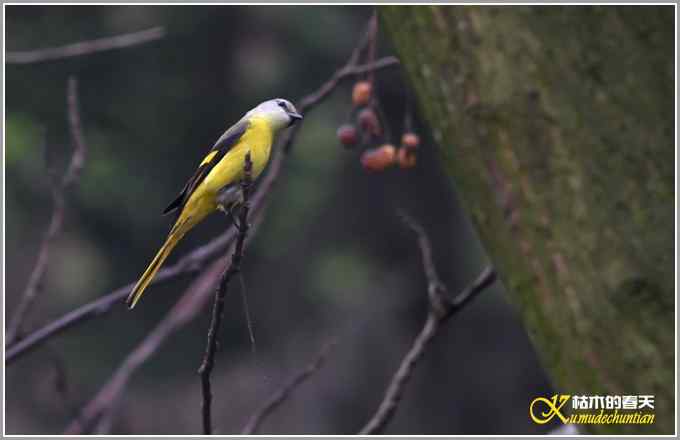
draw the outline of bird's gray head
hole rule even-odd
[[[302,115],[299,114],[293,104],[287,100],[279,98],[263,102],[246,114],[246,118],[253,117],[259,117],[266,118],[272,126],[273,130],[279,130],[293,125],[298,121],[302,119]]]

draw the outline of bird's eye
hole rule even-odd
[[[286,111],[288,110],[286,105],[285,102],[281,101],[282,102],[278,102],[278,105]]]

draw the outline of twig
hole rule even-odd
[[[164,27],[155,27],[141,31],[79,42],[57,47],[48,48],[25,51],[9,51],[6,53],[5,60],[7,64],[28,64],[63,59],[105,51],[124,48],[143,44],[163,38],[166,34]]]
[[[450,299],[446,288],[441,281],[437,273],[432,256],[432,249],[430,241],[422,227],[409,217],[403,216],[406,224],[416,233],[423,261],[423,265],[428,284],[429,311],[425,324],[398,368],[392,379],[376,412],[362,429],[359,435],[380,434],[391,420],[401,400],[405,386],[410,378],[416,363],[424,354],[431,340],[437,333],[440,327],[453,315],[463,309],[465,305],[496,280],[496,272],[490,267],[485,268],[477,278],[454,298]]]
[[[306,96],[300,102],[300,109],[302,112],[312,106],[313,106],[328,96],[337,86],[340,81],[348,77],[352,77],[360,75],[367,72],[380,70],[389,67],[399,65],[399,59],[393,56],[387,56],[370,63],[362,64],[349,63],[336,72],[331,79],[319,88],[316,92]]]
[[[112,291],[99,298],[68,313],[30,334],[20,341],[7,348],[5,360],[7,365],[34,349],[50,338],[68,329],[109,312],[114,304],[120,303],[134,286],[133,282]],[[178,261],[175,265],[161,269],[154,278],[152,284],[170,280],[198,270],[212,257],[225,249],[235,238],[234,229],[230,229],[216,239],[195,249]],[[331,78],[314,92],[300,99],[300,112],[307,113],[323,101],[339,84],[342,80],[356,76],[370,70],[379,70],[398,65],[400,60],[390,56],[379,59],[372,64],[356,65],[356,49],[349,62],[342,68],[334,73]],[[280,143],[282,147],[272,160],[267,174],[263,179],[252,199],[253,214],[259,216],[264,212],[264,199],[271,190],[279,176],[283,162],[292,147],[299,123],[283,135]]]
[[[252,414],[241,432],[242,435],[253,435],[265,419],[273,412],[303,383],[308,379],[322,367],[329,352],[336,343],[335,340],[325,344],[318,353],[315,359],[302,370],[289,380],[284,386],[279,389],[259,408]]]
[[[242,203],[240,208],[237,241],[234,249],[229,267],[224,270],[219,286],[215,294],[210,325],[208,333],[206,351],[202,362],[198,370],[201,377],[203,399],[202,410],[203,430],[204,434],[209,435],[213,433],[211,411],[212,396],[211,385],[211,375],[214,365],[214,360],[219,341],[219,333],[221,329],[224,312],[224,303],[230,280],[235,275],[240,273],[244,250],[245,241],[247,237],[249,227],[248,222],[248,216],[250,209],[250,189],[252,182],[252,164],[250,152],[246,152],[244,166],[244,176],[241,183]]]
[[[51,219],[42,241],[36,263],[30,275],[28,282],[9,324],[7,332],[7,345],[21,338],[25,318],[33,304],[40,290],[49,259],[50,245],[61,231],[64,217],[65,199],[65,191],[72,185],[76,184],[85,162],[87,148],[82,133],[78,101],[78,83],[76,78],[72,76],[68,78],[67,93],[67,109],[69,125],[73,144],[73,152],[68,166],[61,180],[51,183],[53,207]]]

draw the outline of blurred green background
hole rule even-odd
[[[71,150],[66,117],[65,92],[68,75],[76,74],[80,81],[80,106],[89,155],[79,186],[68,194],[64,230],[53,245],[44,287],[27,323],[32,329],[137,278],[163,240],[172,220],[160,215],[222,131],[258,102],[277,96],[295,101],[318,86],[346,61],[372,12],[370,7],[219,6],[6,6],[6,48],[10,51],[47,47],[164,25],[167,37],[143,46],[27,66],[6,65],[6,309],[10,317],[35,261],[40,241],[52,210],[45,168],[45,148],[51,162],[63,168]],[[374,411],[393,372],[421,326],[426,312],[425,284],[415,240],[395,216],[395,207],[403,207],[425,226],[433,240],[438,268],[451,291],[459,290],[478,274],[485,263],[483,252],[436,160],[436,149],[424,128],[417,129],[425,139],[415,168],[369,175],[359,166],[360,151],[344,151],[335,138],[335,129],[348,118],[352,83],[346,83],[305,120],[292,154],[273,193],[267,217],[247,252],[244,276],[257,345],[252,353],[237,283],[232,284],[214,382],[216,425],[219,433],[237,433],[255,408],[314,357],[321,344],[335,336],[339,340],[326,365],[261,427],[264,434],[351,434],[360,429]],[[448,324],[419,365],[387,434],[514,434],[543,432],[528,419],[528,404],[535,396],[549,393],[549,385],[518,322],[496,285]],[[58,434],[107,379],[124,357],[173,305],[190,281],[190,277],[150,288],[139,307],[129,313],[121,303],[111,314],[70,330],[7,368],[6,425],[8,434]],[[200,434],[200,385],[196,371],[203,353],[209,310],[179,332],[132,378],[113,421],[112,434]],[[377,88],[394,136],[400,134],[408,91],[397,67],[377,74]],[[217,214],[193,231],[175,251],[170,262],[224,230],[228,221]],[[62,357],[68,381],[64,395],[56,391],[53,352]],[[379,52],[390,54],[389,42],[381,35]]]

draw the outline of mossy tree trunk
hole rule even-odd
[[[558,391],[567,394],[655,394],[656,417],[654,426],[611,426],[592,429],[598,432],[672,433],[674,424],[674,15],[673,7],[541,7],[381,6],[380,16],[411,80],[423,114],[441,150],[442,159],[497,268]]]

